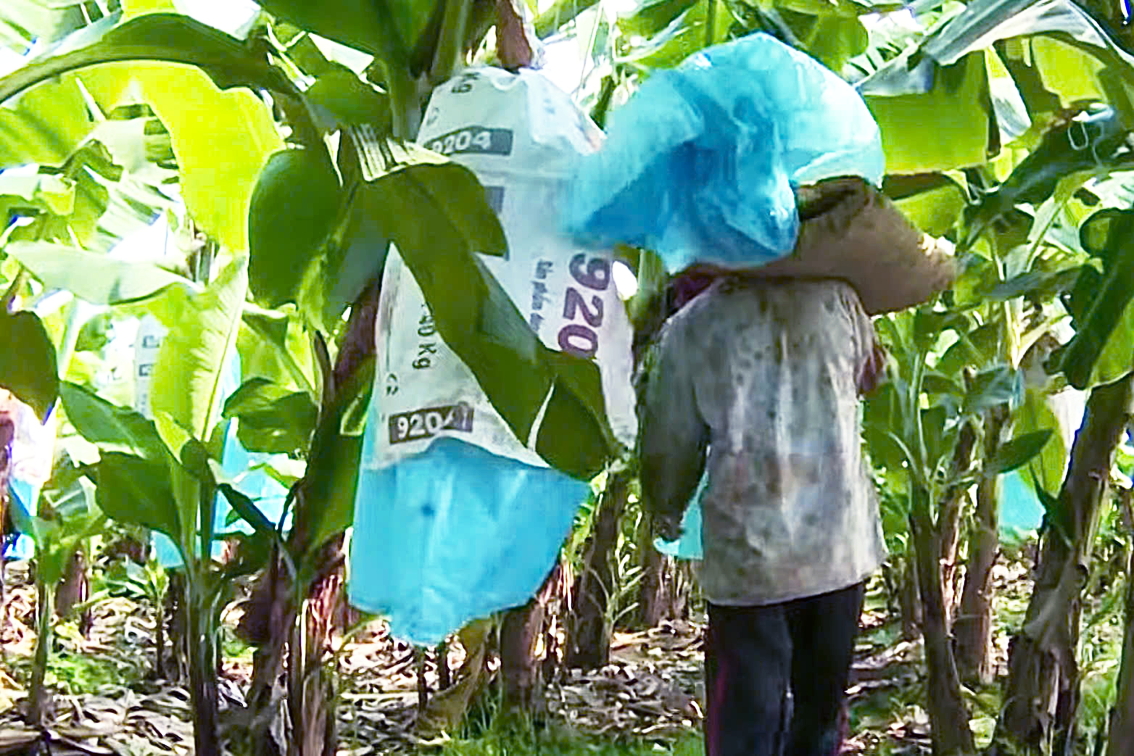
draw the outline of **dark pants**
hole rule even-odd
[[[707,704],[705,734],[707,756],[836,756],[843,737],[840,722],[864,594],[863,583],[840,591],[775,605],[748,607],[709,605],[709,624],[705,647]],[[792,699],[790,707],[787,695],[790,688]]]

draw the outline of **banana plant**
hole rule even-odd
[[[246,259],[235,258],[198,294],[188,294],[184,288],[173,288],[164,303],[164,315],[171,330],[164,341],[155,372],[151,401],[155,420],[149,421],[136,411],[111,404],[84,387],[69,382],[62,385],[62,400],[68,418],[82,436],[99,448],[100,459],[92,474],[97,483],[97,498],[101,509],[116,520],[143,525],[171,537],[185,564],[191,694],[194,702],[196,743],[199,753],[219,752],[216,677],[219,614],[232,579],[262,566],[268,555],[268,545],[238,534],[237,559],[223,566],[212,560],[217,493],[232,490],[214,474],[223,453],[224,426],[219,391],[222,367],[235,345],[247,286]],[[234,496],[236,510],[241,512],[244,502]]]
[[[874,463],[904,476],[905,497],[922,609],[922,623],[929,669],[929,708],[935,746],[943,752],[970,753],[976,752],[953,652],[941,567],[945,505],[954,491],[964,491],[982,479],[991,479],[1025,464],[1042,451],[1052,432],[1047,430],[1019,436],[1000,447],[993,458],[974,468],[969,450],[958,456],[958,450],[973,443],[962,439],[989,409],[1017,404],[1022,390],[1020,373],[1008,364],[995,364],[979,373],[953,361],[940,345],[947,339],[968,342],[983,326],[973,314],[932,303],[909,313],[880,318],[876,323],[881,339],[890,351],[890,382],[867,402],[864,432]]]
[[[70,202],[95,214],[79,234],[11,230],[5,251],[35,275],[94,300],[140,299],[159,292],[175,335],[160,365],[162,398],[150,426],[130,415],[126,437],[108,431],[124,411],[65,386],[65,397],[103,453],[94,474],[106,513],[165,531],[178,543],[193,581],[196,660],[205,669],[226,571],[210,559],[216,491],[226,493],[255,526],[248,548],[272,544],[295,581],[283,592],[302,618],[322,554],[349,523],[351,482],[359,450],[349,419],[367,370],[364,310],[372,306],[374,279],[391,238],[421,283],[445,338],[460,352],[518,434],[554,385],[570,417],[548,431],[549,463],[588,478],[612,455],[590,365],[534,349],[523,322],[476,260],[476,253],[503,253],[502,233],[468,172],[402,145],[413,137],[431,91],[482,49],[483,36],[496,21],[499,40],[517,27],[508,3],[453,0],[384,0],[367,4],[270,0],[245,39],[225,34],[176,13],[170,2],[123,0],[121,11],[87,22],[59,9],[37,21],[36,35],[63,43],[0,81],[0,132],[21,138],[0,138],[0,168],[34,163],[44,176],[22,202],[50,215]],[[1129,76],[1125,54],[1080,6],[1055,2],[1060,29],[1018,2],[980,0],[936,28],[912,36],[918,55],[875,54],[862,89],[881,124],[893,174],[888,187],[924,226],[951,228],[982,173],[1003,185],[970,220],[1005,225],[1021,202],[1041,202],[1049,184],[1003,181],[1015,163],[991,160],[1009,143],[1043,152],[1043,166],[1079,171],[1087,154],[1123,166],[1123,147],[1109,121],[1076,121],[1044,146],[1043,136],[1083,94],[1117,101]],[[991,364],[968,382],[957,370],[923,364],[947,332],[977,340],[991,321],[945,306],[889,321],[899,368],[885,405],[893,423],[872,448],[907,478],[921,535],[931,531],[940,492],[973,478],[951,472],[957,438],[979,410],[1002,406],[1010,379]],[[837,70],[871,56],[863,17],[892,7],[862,3],[732,2],[646,3],[613,24],[594,18],[596,57],[611,57],[618,85],[707,45],[761,27],[815,54]],[[125,281],[119,262],[95,254],[110,217],[97,190],[110,173],[94,150],[82,160],[67,162],[95,134],[103,144],[143,144],[175,181],[192,221],[222,249],[223,273],[192,283],[164,268],[148,266],[147,279],[124,288],[91,287],[95,277],[73,274],[98,265],[99,280]],[[215,472],[222,417],[236,418],[243,438],[264,448],[302,450],[309,464],[292,497],[295,528],[284,543]],[[222,356],[257,339],[274,343],[271,370],[246,369],[243,392],[224,407],[209,376]],[[29,399],[49,407],[55,389],[20,377],[37,372],[9,359],[0,376]],[[330,38],[373,57],[361,75],[323,54],[316,37]],[[26,342],[39,337],[31,316],[3,312],[0,333]],[[123,139],[114,114],[140,107],[153,115],[142,135]],[[1097,342],[1123,295],[1117,282],[1108,306],[1080,317]],[[588,5],[558,2],[535,22],[547,35]],[[1106,82],[1052,74],[1086,58],[1103,63]],[[170,201],[160,181],[139,192],[144,205]],[[198,671],[194,697],[207,710],[216,703]],[[975,409],[965,397],[991,392],[1000,398]],[[1025,285],[997,270],[992,286]],[[135,472],[152,473],[153,487],[137,486]],[[947,138],[928,138],[918,124],[930,124]],[[1098,344],[1083,340],[1075,349],[1092,352]],[[202,734],[201,749],[215,745],[215,737]],[[352,325],[340,324],[351,304]]]
[[[169,575],[153,558],[147,560],[145,564],[140,564],[128,558],[114,564],[105,574],[106,594],[115,596],[122,595],[135,600],[148,602],[154,612],[155,620],[155,648],[154,673],[158,679],[165,679],[165,625],[162,615],[165,600],[169,587]]]
[[[11,354],[0,361],[0,385],[26,404],[48,429],[48,451],[59,445],[55,433],[64,427],[57,399],[61,379],[69,376],[84,328],[93,313],[92,308],[63,291],[69,302],[60,309],[49,304],[59,292],[41,280],[75,273],[44,274],[43,262],[51,269],[50,252],[40,256],[27,249],[55,249],[55,239],[79,240],[96,247],[105,237],[102,219],[123,175],[102,143],[93,139],[79,143],[58,169],[42,167],[16,175],[0,174],[0,206],[7,217],[17,217],[22,222],[10,223],[0,237],[1,270],[10,278],[0,309],[0,329],[11,345]],[[13,524],[34,543],[37,636],[30,691],[29,718],[37,726],[45,726],[51,703],[44,682],[53,635],[54,596],[78,547],[100,532],[107,519],[94,501],[93,486],[83,478],[86,469],[62,450],[54,460],[51,477],[42,487],[32,487],[32,498],[11,508]],[[122,278],[105,269],[92,271],[87,291],[104,286],[110,278],[122,282]],[[129,211],[119,216],[128,226],[138,219]],[[19,302],[27,303],[28,308],[11,312]],[[103,294],[122,289],[112,284]],[[16,247],[31,256],[17,256]]]
[[[981,243],[988,257],[971,256],[967,271],[937,307],[878,322],[881,333],[895,353],[894,384],[867,405],[867,437],[875,462],[890,470],[905,470],[910,506],[909,515],[919,569],[930,675],[930,709],[937,747],[971,749],[963,702],[943,609],[933,595],[942,582],[935,563],[940,559],[943,511],[936,507],[946,490],[978,483],[978,509],[997,506],[995,491],[986,490],[1003,472],[1022,467],[1045,503],[1049,526],[1066,523],[1068,533],[1085,532],[1062,498],[1054,497],[1066,468],[1066,447],[1043,397],[1055,380],[1025,390],[1020,377],[1022,363],[1049,350],[1043,343],[1054,324],[1068,316],[1098,325],[1077,327],[1077,335],[1063,350],[1073,349],[1077,339],[1091,338],[1095,355],[1108,351],[1098,345],[1111,342],[1112,370],[1120,370],[1123,345],[1129,362],[1130,347],[1120,321],[1087,321],[1089,310],[1110,288],[1099,285],[1106,275],[1121,276],[1124,211],[1107,209],[1093,213],[1076,198],[1085,179],[1066,174],[1049,188],[1045,202],[992,233]],[[985,440],[979,475],[956,481],[956,457],[965,424],[979,420],[984,413]],[[1098,374],[1095,360],[1081,359],[1072,364],[1081,375]],[[1001,444],[1001,429],[1015,423],[1019,436]],[[1036,165],[1024,162],[1013,175],[1026,180]],[[1010,700],[1036,700],[1036,696],[1008,692]],[[1044,616],[1070,616],[1068,611],[1056,610]],[[1047,366],[1061,364],[1059,350]],[[1109,306],[1123,308],[1124,298]],[[1015,713],[1010,721],[1021,722],[1023,717]],[[1089,264],[1091,255],[1104,263]],[[895,321],[909,319],[903,328]],[[1114,342],[1107,341],[1113,327]]]
[[[1083,202],[1097,199],[1083,184],[1129,165],[1127,86],[1131,79],[1131,58],[1084,6],[1056,2],[1041,13],[1023,3],[980,0],[929,31],[903,53],[871,71],[858,85],[880,124],[890,172],[921,175],[888,176],[887,189],[924,229],[953,234],[962,253],[972,252],[973,269],[945,299],[944,311],[967,307],[985,310],[952,351],[924,368],[928,389],[943,385],[935,371],[967,364],[988,366],[988,358],[1014,369],[1045,332],[1044,321],[1071,311],[1077,336],[1047,364],[1050,374],[1066,367],[1066,379],[1078,388],[1120,378],[1129,366],[1121,256],[1100,256],[1096,262],[1078,250],[1079,226],[1090,212]],[[911,525],[919,563],[941,547],[933,541],[936,492],[927,497],[918,482],[949,468],[949,456],[938,456],[916,473],[926,438],[937,440],[940,414],[934,394],[910,390],[907,384],[896,394],[905,398],[905,409],[891,430],[901,437],[905,449],[892,439],[889,453],[870,443],[877,460],[890,453],[889,471],[905,463],[911,503]],[[931,678],[930,698],[935,744],[973,751],[949,644],[938,635],[945,626],[938,617],[926,617],[927,647]],[[1051,435],[1023,472],[1034,481],[1043,481],[1043,499],[1052,522],[1058,522],[1059,499],[1055,497],[1067,460],[1063,440]],[[1040,390],[1030,390],[1013,416],[1021,442],[1054,426]],[[1027,688],[1027,663],[1005,697],[1014,702],[1039,701],[1038,688]],[[986,439],[982,479],[988,487],[988,466],[1015,443],[994,451],[999,439]],[[939,138],[929,150],[917,123],[931,123]],[[897,362],[920,365],[930,353],[914,349]],[[1026,715],[1010,717],[1023,731],[1039,720]],[[1073,206],[1078,216],[1070,223],[1055,223],[1059,214]],[[1056,76],[1074,63],[1086,63],[1083,74]],[[942,110],[962,93],[970,105]],[[937,413],[927,431],[919,415]],[[927,563],[922,571],[936,588],[937,580]],[[991,421],[984,422],[990,436],[998,430]],[[911,117],[920,108],[934,117]],[[1094,311],[1094,295],[1105,292]],[[1069,616],[1059,608],[1050,615]],[[1094,226],[1105,236],[1107,225]]]
[[[102,117],[138,93],[168,133],[182,198],[194,223],[224,249],[228,264],[219,278],[194,295],[187,284],[168,287],[166,321],[172,328],[157,368],[154,427],[123,449],[107,423],[123,409],[103,406],[69,388],[69,415],[95,414],[76,421],[103,452],[98,467],[100,498],[111,517],[144,524],[172,537],[182,554],[190,581],[194,658],[194,697],[200,716],[198,752],[215,752],[215,696],[205,672],[213,652],[219,580],[209,559],[214,493],[226,488],[213,477],[207,461],[218,459],[220,404],[213,373],[237,340],[242,318],[272,331],[272,318],[243,317],[249,296],[270,307],[298,299],[304,325],[326,345],[349,299],[337,291],[345,252],[360,238],[363,255],[380,255],[391,238],[431,288],[441,332],[462,347],[500,405],[512,407],[517,427],[536,413],[510,399],[516,376],[532,374],[540,400],[552,387],[577,407],[584,432],[607,438],[594,365],[537,350],[537,363],[527,361],[532,349],[521,315],[500,296],[498,286],[475,260],[474,252],[503,253],[503,236],[478,184],[466,170],[431,159],[392,159],[371,181],[360,178],[360,157],[344,124],[377,135],[369,142],[381,155],[398,152],[387,133],[410,137],[431,86],[444,81],[487,30],[482,6],[472,15],[465,3],[438,4],[436,13],[402,18],[409,26],[389,24],[383,8],[321,11],[307,24],[369,51],[376,45],[389,54],[370,71],[388,93],[321,56],[303,29],[289,36],[272,21],[242,41],[171,12],[171,4],[126,2],[121,15],[107,16],[58,53],[35,59],[0,82],[0,101],[22,95],[11,119],[21,124],[60,120],[74,142],[88,138]],[[347,502],[359,439],[342,443],[341,412],[313,435],[312,460],[318,462],[305,484],[323,495],[296,496],[295,521],[304,541],[298,552],[309,556],[349,523],[349,507],[325,508],[328,498]],[[92,260],[81,237],[70,249],[19,248],[29,268],[48,278],[61,270],[42,258]],[[319,407],[350,405],[341,389],[351,376],[338,375],[338,386],[328,381],[304,387]],[[602,464],[602,446],[575,444],[576,456],[555,461],[583,475]],[[50,88],[91,92],[89,100],[66,100],[45,118],[37,95]],[[248,391],[229,413],[243,417],[246,432],[254,426],[252,407],[266,398]],[[250,91],[270,91],[290,132],[286,145],[268,107]],[[343,132],[337,167],[323,137]],[[303,23],[306,4],[283,5],[280,14]],[[330,377],[333,351],[323,348],[318,378]],[[152,472],[150,490],[138,490],[133,472]],[[315,84],[303,92],[295,81],[309,82],[298,60],[315,74]],[[59,156],[42,148],[35,162],[56,164]],[[488,335],[466,324],[496,323]],[[12,154],[1,166],[27,160],[25,154]],[[216,153],[216,143],[224,143],[235,159]],[[207,128],[198,119],[202,108],[212,113]],[[416,37],[412,45],[394,37],[396,32]],[[250,250],[251,264],[236,261]],[[579,402],[569,396],[589,391]]]
[[[1130,274],[1128,200],[1118,199],[1119,207],[1104,207],[1090,214],[1068,241],[1087,261],[1059,296],[1075,330],[1075,336],[1048,359],[1046,369],[1073,386],[1090,389],[1086,412],[1066,465],[1055,487],[1037,490],[1047,512],[1036,569],[1036,583],[1022,628],[1013,639],[1005,697],[1007,704],[998,723],[993,752],[1004,753],[1020,748],[1035,749],[1050,741],[1060,748],[1075,741],[1076,713],[1080,682],[1076,651],[1082,590],[1079,570],[1091,557],[1098,523],[1107,492],[1107,477],[1089,471],[1110,470],[1128,419],[1131,384],[1130,371],[1134,363],[1134,339],[1127,328],[1125,312],[1131,299],[1124,285]],[[1044,698],[1060,702],[1057,717],[1051,718],[1034,703]],[[1102,190],[1094,199],[1109,204],[1115,200]],[[1060,660],[1055,666],[1044,666],[1052,657]]]
[[[102,531],[107,520],[96,504],[92,485],[83,478],[83,470],[64,456],[57,463],[51,478],[45,485],[34,508],[17,505],[12,510],[17,528],[32,539],[35,545],[34,560],[34,577],[36,588],[36,642],[29,691],[28,718],[33,724],[43,727],[47,722],[50,708],[50,697],[45,681],[53,635],[56,589],[65,576],[67,566],[80,545]]]

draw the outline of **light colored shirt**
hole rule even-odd
[[[863,459],[858,389],[862,375],[873,367],[877,351],[873,327],[851,286],[837,280],[723,280],[715,283],[672,317],[663,329],[645,385],[641,409],[641,477],[644,502],[658,515],[680,519],[704,472],[709,476],[703,504],[703,562],[699,579],[707,599],[714,604],[742,606],[777,603],[843,589],[863,580],[880,565],[885,555],[876,496]]]

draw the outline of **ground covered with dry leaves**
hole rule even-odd
[[[192,750],[189,697],[185,689],[154,678],[154,619],[152,610],[127,599],[111,598],[94,605],[90,630],[83,635],[74,620],[60,623],[48,678],[55,692],[56,722],[50,732],[51,754],[191,754]],[[546,740],[545,753],[647,754],[652,753],[701,754],[699,732],[702,719],[702,621],[668,623],[647,632],[614,634],[610,665],[594,672],[564,671],[546,688],[548,722],[535,737]],[[335,659],[340,677],[340,754],[444,753],[459,756],[524,753],[492,728],[490,709],[474,707],[463,730],[450,738],[422,741],[415,733],[418,683],[412,648],[391,638],[380,622],[341,646]],[[851,689],[853,737],[846,746],[846,754],[928,754],[928,721],[923,708],[924,674],[919,642],[905,642],[874,591],[866,608]],[[4,661],[0,667],[0,754],[49,753],[32,745],[41,736],[22,725],[19,714],[34,644],[34,591],[27,583],[27,568],[11,568],[0,630]],[[227,634],[221,691],[223,708],[241,707],[251,672],[251,650]],[[1013,601],[1012,584],[1023,582],[1022,566],[998,567],[998,595]],[[983,711],[979,693],[974,702],[977,734],[991,727],[992,713]],[[456,647],[450,660],[455,670],[462,652]],[[428,669],[426,681],[436,687],[436,670]],[[999,663],[1004,664],[1004,638],[1000,636]]]

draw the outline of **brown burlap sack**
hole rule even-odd
[[[871,314],[891,312],[920,304],[951,285],[958,271],[955,259],[945,245],[921,232],[881,193],[859,178],[838,178],[800,189],[796,196],[802,223],[795,251],[791,255],[764,266],[743,269],[742,274],[760,277],[837,278],[847,281],[857,290],[865,310]]]

